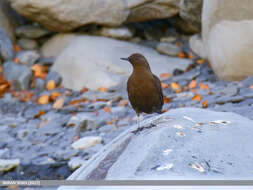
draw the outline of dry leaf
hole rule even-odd
[[[171,74],[167,73],[161,73],[160,76],[160,78],[164,78],[162,79],[166,78],[170,78],[171,76]]]
[[[55,101],[58,97],[62,95],[60,92],[52,92],[50,95],[50,100]]]
[[[124,106],[128,105],[128,100],[126,98],[125,100],[121,100],[119,104],[117,105],[120,106],[124,107]]]
[[[111,112],[111,111],[110,107],[106,106],[104,109],[105,112]]]
[[[16,44],[13,45],[13,50],[16,52],[18,52],[22,49]]]
[[[52,108],[55,109],[61,109],[63,107],[64,103],[64,98],[59,98],[61,99],[57,99],[53,105]]]
[[[199,65],[205,62],[204,61],[203,59],[202,59],[198,59],[196,63]]]
[[[171,99],[164,96],[163,99],[164,103],[168,103],[172,100]]]
[[[194,80],[192,80],[189,84],[189,88],[191,88],[192,89],[197,87],[197,82]]]
[[[99,90],[97,91],[102,92],[107,92],[107,88],[103,87],[101,87],[97,89]]]
[[[72,142],[73,142],[77,141],[80,137],[81,136],[77,135],[72,138]]]
[[[185,58],[186,56],[184,52],[179,52],[177,56],[180,58]]]
[[[187,58],[190,59],[194,59],[194,55],[190,52],[189,54],[188,52]]]
[[[47,123],[47,119],[43,119],[38,125],[37,128],[39,128],[43,126]]]
[[[87,101],[87,99],[85,98],[80,98],[82,99],[78,99],[70,101],[68,104],[69,105],[79,104]]]
[[[84,87],[79,91],[82,93],[84,93],[88,91],[89,89],[85,87]]]
[[[46,113],[45,111],[41,110],[36,114],[35,113],[34,118],[38,118]]]
[[[168,84],[162,82],[161,85],[162,88],[168,88],[169,87]]]
[[[204,90],[209,90],[210,89],[208,85],[203,83],[200,83],[200,88]]]
[[[19,63],[19,59],[18,58],[14,58],[13,61],[15,63]]]
[[[170,85],[171,88],[177,93],[178,93],[182,92],[182,88],[181,87],[178,83],[174,82],[173,81]]]
[[[46,71],[47,71],[46,67],[42,67],[44,66],[38,64],[34,64],[31,68],[31,69],[34,73],[34,75],[36,78],[40,78],[45,79],[47,74]]]
[[[181,137],[184,137],[186,135],[182,132],[177,132],[176,134]]]
[[[55,89],[56,88],[56,84],[54,80],[49,80],[46,85],[46,89],[49,90]]]
[[[162,113],[164,113],[168,111],[168,109],[164,109],[163,111],[162,109]]]
[[[106,125],[110,125],[114,123],[114,120],[110,120],[112,121],[108,121],[107,120]]]
[[[202,102],[202,106],[203,108],[207,108],[208,104],[208,101],[206,100]]]
[[[29,91],[23,90],[25,91],[13,91],[11,92],[12,96],[18,99],[19,101],[24,102],[30,101],[34,94],[34,93]]]
[[[40,104],[49,104],[49,98],[50,100],[49,95],[43,95],[39,97],[38,102]]]
[[[191,99],[194,101],[201,101],[202,100],[202,96],[198,94],[194,95],[195,96]]]

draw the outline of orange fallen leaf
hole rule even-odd
[[[185,58],[186,56],[184,52],[179,52],[177,56],[180,58]]]
[[[117,105],[120,106],[124,107],[124,106],[128,105],[128,100],[126,98],[125,100],[121,100],[119,104]]]
[[[61,99],[57,99],[53,105],[52,108],[55,109],[61,109],[63,107],[64,103],[64,98],[59,98]]]
[[[107,121],[106,124],[109,125],[113,124],[114,122],[114,120],[110,120],[112,121]]]
[[[170,85],[171,88],[177,93],[178,93],[182,92],[182,88],[181,87],[178,83],[174,82],[173,81]]]
[[[253,85],[250,85],[249,89],[250,87],[252,90],[253,86]]]
[[[86,98],[82,98],[80,99],[76,99],[69,102],[68,105],[73,105],[82,103],[87,101],[87,99]]]
[[[111,112],[111,108],[107,106],[104,108],[105,113],[106,112]]]
[[[38,103],[43,105],[44,104],[49,104],[49,98],[50,100],[49,95],[43,95],[41,96],[40,96],[37,102],[38,102]]]
[[[169,98],[165,97],[163,98],[164,102],[164,103],[168,103],[172,100]]]
[[[50,100],[55,101],[58,97],[62,95],[60,92],[52,92],[50,95]]]
[[[49,90],[55,89],[56,88],[56,84],[54,80],[49,80],[46,85],[46,89]]]
[[[19,61],[19,59],[17,58],[13,58],[13,62],[18,63]]]
[[[195,101],[201,101],[202,100],[202,96],[198,94],[197,94],[193,96],[192,100]]]
[[[213,95],[214,93],[215,92],[211,91],[210,90],[209,95]]]
[[[208,101],[206,100],[202,102],[202,107],[205,108],[208,106]]]
[[[188,52],[187,58],[190,59],[194,59],[194,55],[190,52],[189,54]]]
[[[16,44],[13,45],[13,50],[16,52],[18,52],[22,49]]]
[[[164,109],[163,111],[162,109],[162,113],[164,113],[168,111],[168,109]]]
[[[73,142],[77,141],[80,137],[81,136],[77,135],[72,138],[72,142]]]
[[[99,90],[97,91],[102,92],[107,92],[107,88],[103,87],[101,87],[97,89]]]
[[[187,91],[189,90],[189,87],[188,86],[184,86],[184,90]]]
[[[199,65],[201,64],[205,62],[204,61],[203,59],[199,59],[195,62]]]
[[[210,89],[208,85],[203,83],[200,83],[200,88],[204,90],[209,90]]]
[[[44,110],[40,110],[37,114],[34,115],[34,118],[38,118],[46,113]]]
[[[182,47],[182,43],[180,42],[176,42],[175,45],[179,47]]]
[[[161,73],[160,76],[160,78],[170,78],[171,76],[171,74],[167,73]]]
[[[189,84],[189,88],[191,88],[192,89],[197,87],[197,82],[194,80],[192,80]]]
[[[162,82],[161,85],[162,88],[168,88],[169,87],[168,84]]]
[[[88,91],[89,89],[85,87],[84,87],[79,91],[82,93],[84,93]]]
[[[71,95],[71,91],[70,90],[66,90],[65,93],[65,95],[70,96]]]
[[[6,92],[10,86],[8,82],[1,84],[0,87],[0,92]]]
[[[31,69],[34,73],[34,75],[36,78],[40,78],[45,79],[47,74],[47,72],[46,74],[47,68],[42,66],[43,65],[35,64],[32,66],[31,65]]]
[[[30,101],[34,94],[35,93],[25,90],[21,91],[11,91],[11,95],[19,100],[19,101],[24,102]]]

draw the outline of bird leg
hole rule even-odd
[[[136,113],[137,115],[137,131],[140,127],[140,117],[139,119],[140,113]]]

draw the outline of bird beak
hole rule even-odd
[[[119,58],[122,60],[129,61],[129,59],[127,58]]]

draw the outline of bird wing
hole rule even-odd
[[[156,85],[154,86],[157,86],[160,96],[161,103],[162,107],[164,103],[163,97],[163,93],[161,85],[161,81],[160,80],[157,76],[153,74],[153,76],[155,79],[155,81]]]

